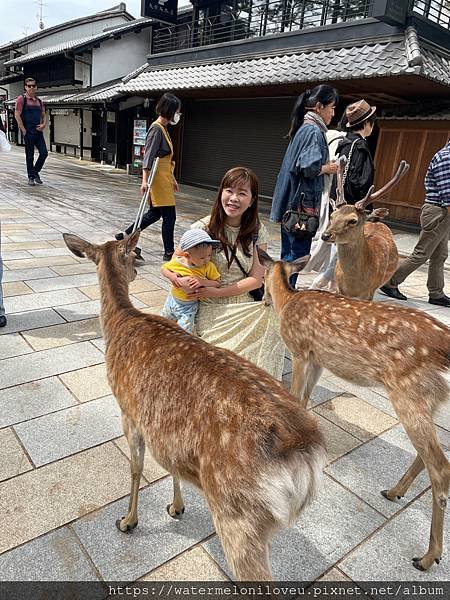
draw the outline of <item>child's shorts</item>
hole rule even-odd
[[[184,301],[176,299],[172,294],[169,294],[163,307],[161,313],[162,316],[170,320],[176,321],[180,327],[191,333],[193,333],[195,317],[197,313],[199,305],[199,301],[195,300],[191,301]]]

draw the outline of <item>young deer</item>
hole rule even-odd
[[[426,467],[431,481],[433,500],[431,533],[428,551],[422,558],[413,558],[413,565],[420,570],[427,570],[434,562],[439,563],[442,554],[444,510],[447,504],[450,480],[450,465],[441,448],[433,421],[434,410],[448,398],[448,385],[441,373],[450,367],[450,329],[424,312],[373,302],[355,300],[321,291],[295,291],[288,284],[291,273],[301,270],[307,261],[307,257],[292,263],[275,262],[259,248],[259,261],[266,266],[265,288],[267,298],[271,297],[275,309],[280,319],[281,334],[292,355],[293,367],[292,393],[300,399],[302,406],[306,408],[311,393],[320,376],[322,368],[326,368],[339,377],[363,386],[384,385],[395,410],[418,454],[412,465],[396,485],[382,493],[389,501],[404,496],[417,475]]]
[[[325,458],[323,441],[315,419],[276,381],[263,371],[231,352],[210,345],[183,330],[175,323],[158,316],[145,314],[134,308],[129,299],[128,284],[137,275],[134,268],[135,250],[139,235],[139,230],[121,242],[112,241],[96,246],[72,234],[63,234],[66,245],[77,257],[86,257],[96,263],[101,292],[101,319],[106,348],[106,361],[109,383],[122,412],[123,426],[131,451],[131,492],[128,514],[115,523],[121,532],[129,532],[138,524],[137,499],[146,445],[157,462],[174,476],[174,499],[167,508],[171,517],[179,517],[184,511],[179,479],[191,482],[204,492],[230,568],[240,580],[270,580],[269,543],[278,529],[293,522],[314,496],[320,484]]]
[[[372,185],[365,198],[354,205],[349,205],[345,203],[343,184],[343,172],[345,165],[345,160],[340,159],[337,177],[337,210],[330,216],[330,222],[322,237],[324,241],[336,243],[338,259],[336,267],[336,279],[338,292],[346,296],[370,301],[378,288],[387,282],[396,270],[398,263],[398,251],[390,229],[379,221],[388,214],[387,209],[376,209],[367,218],[364,209],[370,202],[384,196],[392,187],[396,185],[409,169],[409,165],[405,161],[401,162],[395,176],[385,186],[375,193]]]

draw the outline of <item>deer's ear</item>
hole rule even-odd
[[[306,255],[297,259],[294,261],[287,263],[285,263],[289,271],[289,275],[300,272],[304,269],[310,258],[310,255]]]
[[[91,260],[96,263],[96,255],[95,246],[82,238],[76,235],[68,233],[63,233],[63,238],[65,243],[71,252],[75,255],[81,258],[87,258]]]
[[[258,258],[261,265],[267,268],[274,263],[273,259],[263,250],[260,247],[256,246],[258,255]]]
[[[123,243],[126,254],[128,254],[133,251],[136,247],[138,242],[141,231],[142,230],[138,229],[136,231],[129,236],[126,237]]]

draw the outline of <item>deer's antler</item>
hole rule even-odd
[[[345,168],[347,161],[347,157],[343,155],[337,159],[336,163],[338,167],[337,175],[336,194],[336,208],[339,208],[347,203],[345,199],[343,181],[343,176]]]
[[[363,211],[366,206],[371,202],[376,200],[386,195],[403,177],[409,170],[410,166],[404,159],[400,163],[396,173],[392,179],[388,182],[380,189],[377,192],[373,193],[375,187],[372,185],[364,198],[355,204],[356,210]]]

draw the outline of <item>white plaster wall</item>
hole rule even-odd
[[[146,62],[150,46],[150,27],[137,34],[133,33],[129,33],[117,40],[109,40],[102,43],[99,48],[94,48],[92,52],[92,84],[93,86],[125,76]]]
[[[76,80],[82,81],[82,87],[87,87],[91,85],[90,77],[91,71],[91,65],[86,63],[90,63],[91,58],[89,53],[84,53],[81,58],[75,57],[75,62],[74,75]]]
[[[94,21],[69,28],[65,30],[57,32],[33,41],[28,44],[28,52],[30,52],[58,44],[63,42],[86,37],[101,32],[106,28],[117,25],[129,23],[129,20],[128,20],[118,15],[116,16]]]

